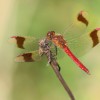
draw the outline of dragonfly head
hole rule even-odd
[[[47,39],[52,40],[52,39],[55,35],[55,32],[53,31],[49,31],[47,34]]]

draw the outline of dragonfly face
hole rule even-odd
[[[55,35],[55,32],[53,31],[49,31],[47,34],[46,38],[49,40],[52,40]]]

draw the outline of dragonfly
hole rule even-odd
[[[77,64],[80,68],[88,74],[90,74],[89,70],[80,62],[78,58],[74,55],[70,49],[67,44],[69,43],[64,39],[63,35],[55,33],[55,31],[50,31],[46,34],[48,35],[46,36],[48,40],[52,41],[56,46],[62,48],[67,55]],[[94,29],[91,33],[90,31],[89,37],[91,38],[91,42],[90,43],[92,43],[92,47],[95,47],[99,42],[98,31],[100,31],[100,28],[98,28]],[[89,22],[88,21],[83,15],[84,12],[82,10],[78,15],[77,20],[81,22],[87,26],[88,26]],[[87,42],[88,44],[85,45],[89,45],[89,43]]]
[[[61,48],[76,64],[79,68],[80,68],[85,72],[90,75],[89,69],[85,67],[85,66],[78,58],[78,56],[82,55],[89,51],[90,50],[98,44],[99,44],[99,36],[100,28],[96,28],[89,32],[90,33],[85,32],[84,34],[84,30],[80,31],[77,31],[83,29],[83,27],[87,28],[89,26],[89,22],[85,15],[84,16],[84,11],[80,11],[75,19],[76,19],[77,23],[81,24],[83,26],[79,27],[71,25],[73,26],[70,27],[75,27],[70,29],[74,31],[65,34],[63,34],[67,36],[64,36],[60,34],[55,32],[56,31],[51,31],[47,32],[45,39],[47,42],[43,42],[44,44],[46,43],[48,46],[48,41],[50,44],[49,44],[50,47],[49,48],[52,48],[52,46],[50,46],[51,43],[54,45],[55,51],[56,53],[54,54],[57,54],[57,48]],[[48,59],[48,63],[54,68],[55,66],[56,70],[55,71],[57,76],[58,71],[60,76],[60,67],[56,60],[57,59],[53,57],[56,55],[52,54],[52,49],[49,49],[49,53],[44,53],[45,50],[40,46],[41,42],[39,42],[38,47],[39,45],[39,50],[34,51],[34,50],[22,54],[17,56],[15,60],[18,62],[32,62],[40,60],[41,58],[42,53],[41,52],[46,55]],[[27,47],[32,48],[34,48],[33,44],[34,44],[35,39],[34,37],[20,36],[12,36],[11,38],[17,46],[19,48],[23,49],[27,49]],[[74,97],[71,92],[69,94],[71,95],[72,99],[73,100]],[[64,85],[66,83],[60,82]],[[41,39],[41,41],[45,41],[43,40]],[[48,49],[47,48],[43,47],[46,49]],[[66,90],[70,91],[69,89]],[[71,38],[69,37],[70,35],[71,37]]]

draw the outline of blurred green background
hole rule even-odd
[[[79,11],[84,10],[88,12],[90,16],[90,17],[91,24],[88,30],[92,29],[96,27],[100,27],[100,0],[96,0],[92,1],[88,0],[0,0],[0,100],[70,100],[69,96],[66,93],[64,89],[58,80],[56,76],[51,67],[46,66],[47,62],[44,60],[39,62],[29,63],[18,63],[14,62],[14,58],[21,52],[25,52],[24,51],[14,47],[11,43],[8,42],[9,38],[14,35],[29,36],[42,37],[46,35],[46,34],[49,30],[53,30],[57,32],[63,32],[65,27],[71,24]],[[63,76],[73,93],[76,99],[77,100],[100,100],[100,76],[99,72],[100,68],[100,45],[99,45],[93,49],[87,54],[80,58],[80,59],[89,69],[91,73],[90,77],[81,70],[66,56],[60,59],[58,57],[58,61],[61,67],[61,72]],[[61,53],[62,56],[65,53]]]

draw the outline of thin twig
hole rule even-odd
[[[58,71],[58,67],[55,61],[53,60],[50,64],[58,78],[62,84],[66,91],[69,95],[71,99],[71,100],[75,100],[75,98],[68,86],[60,73],[60,71]]]

